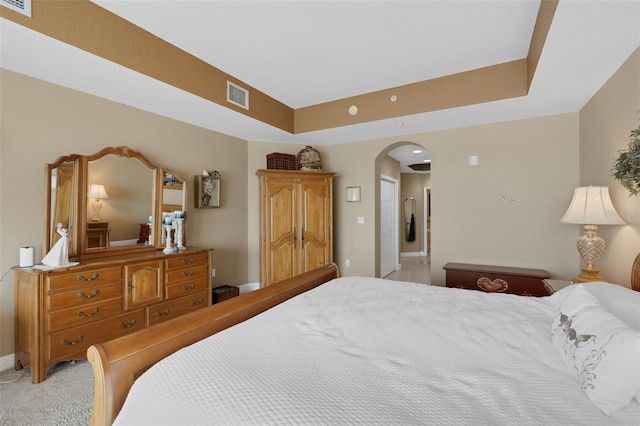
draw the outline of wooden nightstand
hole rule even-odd
[[[96,248],[105,249],[109,249],[109,234],[110,230],[109,226],[109,222],[87,222],[86,239],[86,247],[94,249]]]
[[[560,280],[544,279],[543,282],[544,285],[549,294],[552,294],[572,284],[570,281]]]

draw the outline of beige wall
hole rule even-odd
[[[640,118],[640,49],[637,49],[620,69],[609,80],[580,112],[580,185],[608,185],[614,206],[627,224],[623,226],[600,226],[598,232],[606,241],[607,249],[596,265],[601,270],[601,274],[605,279],[630,287],[630,273],[635,257],[640,251],[640,196],[629,196],[629,192],[617,181],[610,176],[614,160],[618,155],[618,150],[627,149],[631,130],[638,127]],[[571,225],[573,229],[573,236],[576,240],[581,232],[579,225]]]
[[[638,124],[636,112],[640,109],[638,79],[640,73],[639,56],[637,51],[581,112],[414,135],[316,147],[321,152],[324,168],[338,173],[334,182],[334,254],[343,275],[375,275],[379,269],[378,226],[379,176],[386,167],[386,153],[395,146],[409,142],[424,146],[432,156],[432,281],[438,285],[444,282],[443,264],[452,261],[544,268],[556,278],[571,279],[579,270],[580,260],[575,248],[580,227],[560,223],[576,185],[589,183],[610,184],[615,205],[630,225],[601,229],[609,247],[599,265],[611,280],[628,286],[631,260],[639,250],[640,197],[629,198],[620,185],[610,180],[611,159],[628,143],[628,132]],[[68,153],[91,154],[104,147],[126,145],[147,155],[153,163],[169,167],[191,179],[203,169],[222,171],[221,209],[193,209],[193,183],[188,183],[189,212],[188,245],[212,247],[217,275],[213,284],[235,284],[259,280],[259,209],[258,182],[255,171],[266,166],[266,154],[273,152],[297,153],[304,146],[244,141],[2,70],[0,159],[0,272],[5,274],[0,286],[0,357],[13,353],[13,275],[9,268],[18,263],[18,247],[33,244],[41,253],[43,236],[44,165]],[[345,203],[346,186],[361,186],[361,203]],[[468,165],[468,155],[479,155],[480,165],[474,168]],[[365,218],[365,224],[357,224],[357,217]],[[351,267],[345,268],[344,259],[350,259]]]
[[[413,135],[400,140],[389,138],[324,147],[330,154],[332,169],[338,171],[343,186],[358,185],[362,187],[362,204],[345,206],[337,198],[335,209],[338,232],[336,238],[336,260],[344,275],[375,275],[378,270],[376,211],[378,200],[376,158],[399,144],[409,142],[421,145],[429,151],[433,161],[430,185],[432,190],[432,283],[444,284],[444,264],[448,262],[466,262],[547,269],[556,278],[571,278],[578,268],[572,229],[561,224],[560,220],[570,200],[573,189],[578,182],[578,114],[561,115]],[[468,165],[468,155],[479,155],[480,165],[474,168]],[[365,225],[353,225],[356,216],[366,217]],[[346,258],[351,260],[351,268],[342,267]],[[503,191],[510,199],[501,200]]]
[[[187,185],[189,208],[187,231],[187,245],[213,248],[213,264],[217,274],[213,284],[235,284],[247,281],[247,142],[242,140],[217,133],[27,77],[1,69],[1,144],[0,193],[3,206],[11,207],[0,211],[0,275],[5,274],[0,284],[0,356],[13,353],[14,317],[13,293],[14,289],[11,267],[18,264],[19,247],[30,245],[36,246],[36,261],[41,261],[44,230],[44,167],[65,153],[92,154],[107,146],[127,146],[144,154],[156,165],[170,167],[190,180]],[[217,169],[223,174],[220,209],[193,209],[193,176],[204,170]]]

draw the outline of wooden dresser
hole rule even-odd
[[[467,264],[461,263],[447,263],[443,268],[446,272],[446,286],[451,287],[478,290],[488,292],[501,292],[529,296],[545,296],[549,294],[542,280],[550,278],[549,272],[543,270],[522,268]]]
[[[150,251],[134,254],[103,257],[99,260],[83,261],[77,266],[46,271],[29,268],[13,268],[15,279],[15,364],[17,370],[27,367],[31,368],[32,382],[37,383],[46,380],[48,367],[59,361],[85,358],[87,349],[91,344],[106,341],[207,306],[211,306],[210,251],[203,249],[190,249],[184,252],[165,255],[162,251]]]

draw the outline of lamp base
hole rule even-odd
[[[593,268],[594,269],[582,268],[580,274],[576,277],[571,280],[572,283],[598,282],[606,281],[600,274],[600,270]]]

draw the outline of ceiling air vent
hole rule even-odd
[[[249,92],[245,89],[242,88],[228,81],[227,82],[227,101],[242,108],[249,109]]]
[[[31,18],[31,0],[0,0],[0,5],[1,5],[18,12]]]

